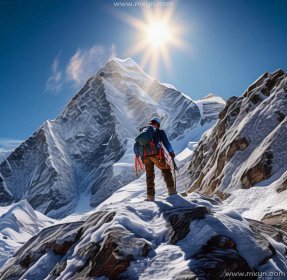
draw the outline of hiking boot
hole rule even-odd
[[[154,196],[150,195],[148,195],[146,199],[146,201],[155,201],[155,200]]]
[[[173,191],[173,192],[168,193],[169,196],[177,194],[177,191]]]

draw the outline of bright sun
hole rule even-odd
[[[132,37],[135,38],[135,43],[129,51],[129,55],[132,56],[141,53],[143,58],[140,64],[143,68],[147,65],[149,65],[149,71],[152,76],[157,77],[158,73],[158,66],[161,59],[168,70],[171,71],[171,65],[169,52],[170,48],[175,47],[186,50],[188,48],[186,43],[181,38],[181,36],[184,31],[182,27],[178,23],[174,22],[174,9],[171,7],[164,10],[159,8],[157,9],[143,9],[144,20],[140,20],[129,15],[125,14],[120,14],[121,18],[139,32]]]
[[[159,22],[154,22],[148,25],[147,27],[146,34],[148,42],[152,47],[156,48],[160,48],[167,44],[171,38],[172,37],[171,30],[165,22],[157,21]]]

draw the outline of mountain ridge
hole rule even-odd
[[[83,87],[71,100],[63,111],[54,120],[46,121],[35,133],[12,152],[4,162],[0,163],[0,204],[5,205],[26,198],[35,209],[54,218],[64,217],[75,209],[81,196],[85,194],[90,205],[95,206],[113,193],[115,189],[119,188],[136,178],[131,162],[133,161],[130,149],[131,141],[136,135],[139,128],[147,123],[152,116],[159,116],[162,120],[162,126],[167,132],[171,141],[178,142],[181,146],[175,145],[176,152],[180,151],[190,140],[186,133],[198,128],[202,131],[215,123],[220,110],[224,107],[223,103],[218,104],[213,115],[203,127],[201,123],[201,114],[196,103],[182,93],[173,88],[169,88],[155,80],[141,70],[137,63],[130,59],[112,59],[93,76],[86,83]],[[118,172],[119,166],[115,163],[126,157],[126,170],[123,175]]]
[[[191,176],[187,177],[188,167],[194,172],[208,168],[212,171],[221,169],[217,156],[228,147],[228,160],[220,163],[227,166],[236,155],[245,151],[254,143],[265,143],[266,139],[253,127],[249,128],[250,138],[238,137],[247,123],[259,125],[263,117],[273,137],[279,122],[283,125],[286,118],[276,112],[266,115],[275,104],[286,105],[285,78],[279,73],[268,74],[261,82],[251,86],[247,96],[230,98],[218,117],[217,113],[226,103],[213,96],[208,98],[208,102],[194,101],[177,92],[173,100],[174,88],[161,91],[165,86],[161,84],[145,83],[145,79],[130,83],[113,67],[104,73],[104,80],[98,76],[90,79],[82,93],[79,102],[72,101],[57,121],[48,121],[33,141],[40,139],[47,156],[40,153],[38,169],[32,169],[36,175],[39,168],[47,173],[58,172],[66,165],[74,172],[78,170],[79,174],[71,174],[80,181],[85,179],[93,184],[97,179],[93,172],[99,172],[99,177],[104,183],[97,194],[102,195],[104,200],[88,211],[83,209],[43,229],[35,227],[35,235],[10,257],[0,269],[0,279],[12,280],[16,278],[27,279],[84,279],[98,277],[114,279],[202,279],[206,280],[221,279],[233,279],[236,273],[248,273],[250,279],[256,279],[264,273],[285,277],[287,270],[286,254],[287,250],[287,236],[284,225],[278,228],[278,223],[284,219],[284,211],[273,211],[260,222],[247,215],[248,211],[263,214],[252,198],[257,195],[259,202],[267,201],[274,191],[284,199],[284,185],[258,186],[237,190],[223,202],[217,197],[226,198],[223,193],[216,193],[202,183],[209,196],[199,193],[203,189],[197,188],[195,192],[168,196],[164,180],[160,175],[160,170],[155,170],[156,202],[146,202],[146,183],[144,174],[128,182],[120,182],[125,177],[130,178],[133,167],[133,133],[129,130],[117,134],[117,126],[121,127],[125,120],[137,133],[138,125],[147,121],[150,113],[144,114],[141,107],[144,102],[161,109],[158,113],[163,118],[163,126],[172,137],[172,142],[177,151],[182,151],[175,159],[179,169],[180,176],[177,188],[180,194],[185,188],[185,182],[192,186]],[[192,108],[196,105],[198,110],[194,115],[201,117],[190,123],[190,118],[175,120],[166,107],[177,108],[183,117],[182,107]],[[9,213],[24,208],[24,212],[36,216],[26,200],[6,207]],[[101,191],[106,190],[113,182],[119,185],[110,190],[112,194],[105,198]],[[152,100],[144,89],[148,87],[157,98]],[[101,159],[94,159],[94,147],[102,147],[95,152],[100,154]],[[124,153],[118,161],[113,150],[119,150]],[[205,132],[198,144],[195,135]],[[95,138],[94,131],[105,134],[100,138]],[[10,214],[7,221],[13,225],[14,218]],[[95,109],[97,102],[103,102],[103,107]],[[60,161],[56,158],[63,153],[67,156]],[[84,162],[90,162],[95,165],[90,169]],[[127,103],[121,96],[127,96],[131,104]],[[243,122],[247,115],[257,118],[247,118],[250,122]],[[280,206],[279,201],[273,201],[273,206]],[[5,240],[1,247],[6,246],[10,240]],[[112,175],[111,182],[104,177]],[[137,106],[135,111],[126,110]],[[136,70],[129,60],[128,65]],[[245,163],[244,168],[253,167]],[[267,140],[268,145],[276,142]],[[43,215],[48,222],[54,222]],[[85,95],[93,95],[86,100]],[[124,112],[131,114],[125,118]],[[85,191],[79,187],[75,191]],[[263,195],[260,190],[268,190]],[[94,93],[98,94],[99,99],[95,98]],[[265,101],[267,106],[260,107]],[[271,102],[267,102],[275,94]],[[266,151],[260,151],[259,156]],[[258,139],[253,140],[254,134]],[[255,206],[247,210],[250,205]]]
[[[197,190],[209,195],[218,195],[237,208],[241,208],[247,217],[259,220],[264,219],[264,215],[270,214],[279,210],[287,209],[286,175],[287,169],[286,163],[283,159],[287,157],[285,136],[287,131],[286,114],[287,102],[286,98],[287,86],[287,75],[282,69],[272,73],[265,73],[258,79],[239,97],[232,97],[227,101],[225,109],[219,114],[219,121],[214,128],[203,136],[196,150],[189,168],[191,179],[190,190]],[[286,228],[286,223],[282,218],[282,226]]]

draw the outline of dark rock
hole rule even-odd
[[[60,275],[65,269],[67,265],[67,261],[65,260],[66,261],[62,261],[56,264],[56,266],[55,266],[53,271],[50,274],[50,278],[48,279],[53,280],[54,280],[58,278]]]
[[[192,271],[194,271],[200,279],[214,280],[215,279],[236,279],[231,276],[227,273],[234,273],[238,272],[242,273],[247,272],[253,272],[254,270],[248,266],[247,262],[240,256],[236,249],[235,243],[230,239],[224,236],[217,235],[213,237],[208,241],[206,245],[202,247],[200,251],[191,257],[190,267]],[[244,277],[247,279],[257,279],[257,277]]]
[[[112,229],[109,233],[106,238],[103,242],[99,251],[91,257],[91,263],[90,268],[88,274],[89,277],[96,277],[105,276],[111,279],[119,279],[121,274],[125,272],[131,261],[134,260],[134,256],[126,253],[129,252],[129,249],[136,248],[142,248],[139,256],[146,257],[150,249],[150,247],[145,240],[134,237],[132,237],[130,232],[126,230],[120,230]]]
[[[231,194],[226,192],[221,192],[223,191],[216,190],[214,194],[214,195],[219,197],[219,199],[223,201],[224,200],[225,200],[231,196]]]
[[[18,279],[31,267],[36,263],[36,261],[48,252],[53,252],[53,254],[60,257],[58,262],[51,267],[50,273],[48,279],[56,279],[66,267],[69,256],[74,254],[81,259],[82,264],[77,267],[69,279],[86,279],[90,277],[97,277],[104,276],[110,279],[120,279],[122,273],[125,272],[131,261],[140,258],[147,257],[151,249],[150,244],[144,239],[136,236],[131,232],[123,228],[120,229],[111,227],[106,230],[104,239],[97,242],[92,242],[84,243],[75,253],[74,249],[85,236],[86,232],[91,230],[96,231],[103,225],[112,221],[115,216],[115,212],[99,211],[89,217],[86,222],[78,222],[66,224],[62,224],[46,228],[37,235],[28,241],[4,266],[0,271],[0,279],[6,280],[15,278]]]
[[[267,224],[278,228],[283,230],[283,231],[287,232],[287,210],[283,210],[283,208],[281,211],[277,211],[274,213],[269,213],[265,215],[262,219],[263,222]],[[286,238],[286,242],[287,244],[287,240]],[[282,241],[277,241],[280,242]]]
[[[229,160],[234,156],[237,151],[241,151],[245,150],[248,146],[249,144],[248,140],[244,137],[243,138],[239,138],[234,140],[229,147],[228,151],[227,152],[227,160]]]
[[[282,192],[287,190],[287,179],[283,181],[281,185],[277,186],[276,191],[278,193]]]
[[[248,169],[243,175],[241,179],[242,184],[244,188],[248,188],[260,182],[269,178],[270,178],[272,170],[272,163],[273,155],[271,151],[266,151],[263,155],[259,162],[254,166]]]
[[[14,199],[12,194],[11,193],[7,188],[5,183],[0,173],[0,206],[4,206],[13,202]]]
[[[236,244],[230,239],[224,236],[218,235],[213,237],[208,241],[207,246],[210,247],[215,247],[223,249],[236,249]]]
[[[183,212],[178,211],[174,213],[170,213],[164,214],[165,220],[166,218],[170,225],[169,230],[169,240],[172,244],[176,244],[178,241],[183,239],[188,234],[190,230],[189,226],[191,222],[192,221],[198,219],[203,219],[208,212],[207,208],[205,207],[196,207],[198,208],[187,210]]]
[[[55,242],[47,243],[47,249],[49,249],[53,251],[55,253],[59,255],[65,255],[71,247],[75,240],[71,240],[67,241],[62,242],[64,243],[59,244]]]
[[[282,243],[286,245],[286,255],[287,253],[287,233],[284,231],[280,229],[280,227],[271,225],[271,220],[269,220],[270,224],[268,224],[268,220],[267,218],[264,222],[264,217],[262,220],[263,222],[258,221],[254,220],[248,219],[249,224],[251,229],[254,233],[254,237],[259,245],[263,248],[265,248],[266,256],[262,258],[261,264],[263,264],[276,254],[276,250],[273,247],[267,240],[264,234],[270,237],[276,241]]]
[[[27,267],[28,269],[31,263],[31,259],[29,255],[26,255],[19,263],[22,267],[27,269]]]
[[[224,135],[227,128],[227,118],[230,112],[234,112],[233,115],[237,116],[239,109],[238,102],[240,105],[241,99],[237,97],[232,97],[227,100],[224,110],[220,112],[219,117],[220,121],[218,123],[215,127],[210,137],[203,137],[199,143],[192,158],[189,168],[192,183],[188,191],[191,192],[202,187],[202,181],[206,174],[202,172],[206,165],[208,161],[213,160],[214,165],[216,160],[219,165],[215,175],[212,177],[213,183],[209,182],[209,186],[213,188],[202,192],[206,194],[210,194],[214,191],[221,180],[218,179],[216,174],[220,173],[224,167],[227,157],[226,152],[222,152],[219,156],[217,151],[218,147],[217,143]],[[232,120],[229,121],[231,124]]]
[[[278,118],[277,118],[279,122],[281,122],[285,119],[286,115],[279,111],[274,112],[278,115]]]
[[[0,279],[13,279],[14,276],[19,278],[25,273],[27,269],[33,265],[45,254],[49,251],[56,253],[54,254],[67,252],[71,246],[73,242],[75,242],[77,238],[77,233],[79,229],[83,222],[77,222],[73,223],[61,224],[50,227],[44,229],[37,235],[32,238],[22,247],[16,252],[15,256],[7,261],[0,271]],[[62,248],[60,240],[68,240],[69,242],[63,242],[64,246]]]

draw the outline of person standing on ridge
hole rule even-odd
[[[143,161],[145,167],[146,173],[147,195],[147,201],[154,201],[155,193],[155,184],[154,180],[155,178],[154,165],[160,169],[165,181],[168,191],[169,196],[177,193],[174,180],[172,174],[171,169],[166,160],[163,150],[162,145],[164,146],[169,153],[169,154],[173,159],[175,156],[174,151],[168,139],[164,130],[160,129],[160,119],[154,116],[151,120],[148,126],[140,129],[140,134],[135,138],[136,142],[134,145],[134,151],[137,161],[141,157]]]

